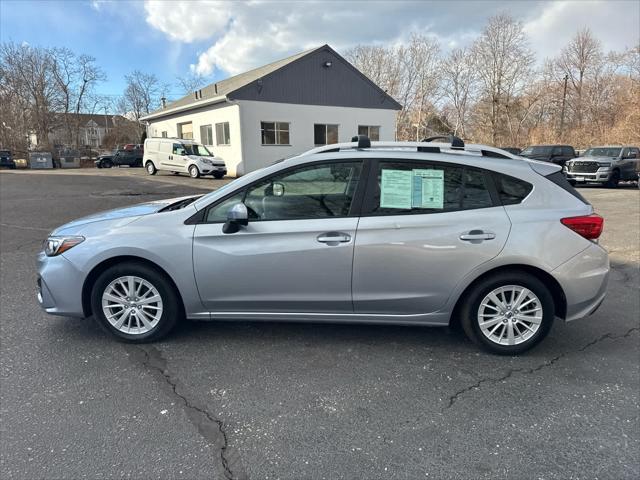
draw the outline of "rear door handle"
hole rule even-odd
[[[463,234],[461,234],[459,238],[464,241],[477,241],[490,240],[495,239],[496,235],[491,232],[485,232],[482,230],[473,230]]]
[[[345,233],[341,232],[326,232],[328,233],[321,234],[317,237],[317,241],[321,243],[325,243],[331,245],[336,245],[339,243],[345,243],[351,241],[351,236]]]

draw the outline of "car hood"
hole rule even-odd
[[[192,195],[186,196],[154,201],[142,203],[126,207],[104,211],[74,220],[55,229],[50,235],[58,235],[62,234],[69,235],[79,234],[87,225],[99,222],[109,222],[109,227],[125,225],[133,221],[141,216],[155,213],[172,204],[191,198],[197,198],[202,195]]]

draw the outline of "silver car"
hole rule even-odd
[[[617,188],[619,181],[636,181],[640,172],[640,148],[631,146],[604,146],[602,147],[594,147],[587,149],[583,156],[568,161],[565,165],[565,173],[569,181],[573,183],[600,183],[610,188]]]
[[[185,317],[194,320],[276,320],[444,326],[458,323],[472,340],[494,353],[515,354],[531,348],[545,337],[556,317],[569,321],[592,314],[604,299],[609,273],[608,254],[597,242],[604,221],[567,182],[557,165],[523,159],[496,148],[461,143],[387,142],[373,142],[362,136],[357,142],[324,146],[242,177],[207,195],[152,202],[101,213],[68,223],[52,232],[38,257],[38,301],[49,314],[94,318],[122,341],[147,342],[160,339]]]

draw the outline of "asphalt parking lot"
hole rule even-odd
[[[223,184],[215,180],[165,176],[151,178],[125,169],[108,172],[0,172],[0,250],[1,282],[0,311],[0,478],[260,478],[307,479],[511,478],[534,479],[603,478],[623,479],[640,477],[640,334],[639,327],[640,195],[636,185],[613,190],[588,187],[580,189],[606,221],[601,243],[610,251],[613,268],[608,297],[593,317],[568,324],[556,322],[549,337],[536,349],[521,357],[498,357],[481,352],[458,332],[432,328],[237,322],[184,323],[170,339],[153,345],[135,346],[115,342],[91,320],[50,317],[41,312],[35,298],[35,255],[48,231],[62,223],[93,212],[143,201],[202,192]]]

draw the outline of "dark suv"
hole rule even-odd
[[[573,147],[568,145],[536,145],[527,147],[519,154],[521,156],[535,160],[545,161],[562,166],[568,161],[576,157],[575,151]]]
[[[95,162],[97,168],[111,168],[115,166],[121,166],[125,165],[131,167],[142,167],[143,151],[142,149],[138,149],[126,150],[122,149],[116,151],[116,153],[112,155],[101,155]]]
[[[0,168],[4,168],[15,169],[16,167],[15,161],[13,160],[12,156],[11,151],[7,150],[0,150]]]

